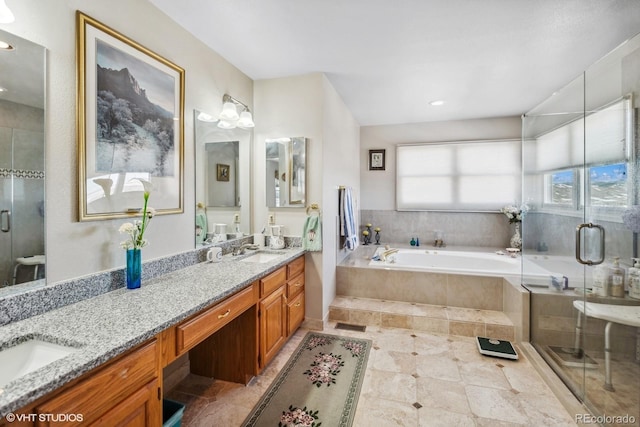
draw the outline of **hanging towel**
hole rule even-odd
[[[198,212],[196,215],[196,244],[202,244],[206,238],[208,233],[207,224],[207,217],[205,212]]]
[[[307,217],[304,225],[303,236],[303,249],[310,251],[322,251],[322,234],[321,219],[319,215],[311,215]]]
[[[340,207],[340,226],[341,236],[345,237],[344,248],[351,250],[355,250],[358,246],[358,240],[356,224],[354,212],[354,204],[352,192],[352,188],[348,187],[341,190]]]

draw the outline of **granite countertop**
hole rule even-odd
[[[134,290],[123,288],[36,316],[0,327],[0,348],[9,347],[27,339],[34,338],[79,348],[74,353],[20,378],[0,388],[0,418],[53,391],[81,375],[155,336],[159,333],[207,307],[248,286],[258,278],[284,265],[305,252],[301,247],[267,252],[282,253],[281,257],[266,263],[237,262],[243,257],[250,256],[255,252],[247,251],[247,255],[235,257],[227,254],[220,263],[204,262],[169,273],[143,283],[141,288]]]

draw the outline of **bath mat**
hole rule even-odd
[[[564,366],[571,367],[594,369],[598,367],[598,363],[588,355],[582,351],[581,351],[576,355],[573,347],[548,346],[548,351],[555,360],[558,363]]]
[[[364,332],[366,331],[366,326],[364,325],[360,325],[350,324],[338,322],[335,327],[337,329],[347,330],[351,331]]]
[[[518,355],[515,349],[512,345],[510,341],[493,339],[482,337],[476,337],[478,348],[480,353],[488,356],[504,358],[516,360],[518,359]]]
[[[352,424],[371,346],[370,340],[345,337],[309,332],[304,338],[289,360],[275,379],[270,387],[245,420],[242,426],[285,426],[294,425],[317,426],[351,426]]]

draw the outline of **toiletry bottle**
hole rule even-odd
[[[593,278],[592,291],[594,295],[603,296],[609,296],[609,266],[601,264],[594,268],[593,274]]]
[[[619,257],[613,257],[613,265],[610,269],[609,277],[611,289],[611,295],[614,297],[625,297],[625,291],[624,287],[625,281],[625,271],[619,264]]]
[[[636,299],[640,299],[640,258],[631,258],[634,262],[633,267],[629,268],[628,276],[629,280],[629,297]]]
[[[413,246],[417,245],[416,244],[416,242],[415,238],[412,237],[411,242],[410,240],[410,245]]]
[[[416,237],[416,247],[420,246],[419,239],[420,238]]]

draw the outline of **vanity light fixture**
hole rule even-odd
[[[11,23],[15,21],[15,17],[11,11],[8,7],[5,2],[5,0],[0,0],[0,23],[5,24]]]
[[[232,129],[236,127],[245,128],[251,128],[255,126],[253,121],[251,112],[247,105],[241,102],[227,94],[223,95],[223,109],[219,116],[218,127],[224,129]],[[238,108],[242,109],[239,115],[238,113]]]

